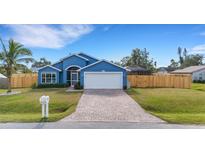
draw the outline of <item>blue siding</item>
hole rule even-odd
[[[63,84],[63,72],[61,72],[63,71],[59,72],[59,83],[62,84]]]
[[[63,76],[62,80],[63,78],[63,83],[67,83],[67,70],[65,70],[66,68],[72,65],[76,65],[81,67],[81,68],[87,65],[87,61],[74,55],[75,56],[72,56],[68,58],[63,61]]]
[[[59,71],[56,70],[50,67],[46,67],[38,71],[38,84],[41,84],[41,73],[46,72],[55,72],[57,76],[56,77],[57,83],[59,83]]]
[[[99,61],[95,59],[82,53],[81,52],[80,56],[84,57],[90,61],[86,61],[86,60],[74,55],[70,57],[64,59],[62,60],[64,61],[51,65],[63,71],[60,72],[57,70],[50,67],[46,67],[38,71],[38,83],[41,84],[41,73],[44,72],[54,72],[58,75],[56,76],[57,80],[57,83],[63,84],[61,83],[67,83],[67,72],[66,68],[72,65],[76,65],[80,67],[81,68],[86,66],[97,61]],[[109,63],[105,61],[103,61],[99,62],[99,63],[84,69],[80,72],[80,83],[82,87],[84,84],[84,72],[88,71],[91,72],[99,72],[103,71],[108,72],[123,72],[123,86],[126,86],[127,84],[127,73],[125,69],[118,67]]]
[[[103,71],[108,72],[123,72],[123,86],[126,86],[127,84],[127,73],[125,69],[121,68],[106,62],[107,61],[103,61],[99,63],[89,67],[82,70],[81,69],[80,76],[80,83],[82,87],[84,84],[84,72],[99,72]]]
[[[79,54],[79,55],[88,59],[88,61],[89,59],[88,64],[91,64],[97,61],[99,61],[95,59],[82,53]]]
[[[53,65],[51,65],[61,70],[63,69],[63,62],[59,62]]]

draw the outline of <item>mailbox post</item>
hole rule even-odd
[[[39,100],[40,100],[40,104],[42,105],[42,118],[48,118],[49,114],[49,96],[42,95],[44,96],[41,96]]]

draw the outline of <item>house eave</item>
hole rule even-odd
[[[77,54],[74,54],[70,55],[59,60],[62,61],[73,56],[74,56],[78,57],[87,61],[90,61],[88,59]]]
[[[96,62],[86,66],[78,70],[79,71],[83,70],[90,67],[95,65],[99,63],[104,61],[105,62],[120,68],[125,70],[128,71],[130,71],[125,68],[110,62],[105,60],[100,60]]]
[[[44,66],[38,69],[38,71],[43,69],[47,67],[49,67],[58,71],[60,72],[63,71],[55,67],[50,65],[45,65],[47,66]]]

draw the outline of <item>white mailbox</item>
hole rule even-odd
[[[42,117],[44,118],[48,118],[49,114],[49,96],[46,96],[44,95],[40,97],[40,102],[42,106]]]

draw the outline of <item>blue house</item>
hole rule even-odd
[[[127,84],[127,73],[126,69],[122,67],[112,63],[105,60],[100,60],[94,57],[88,55],[84,53],[76,53],[63,58],[59,61],[51,65],[48,65],[43,67],[38,70],[38,84],[67,84],[71,86],[73,86],[79,82],[81,86],[85,89],[121,89],[126,88]]]

